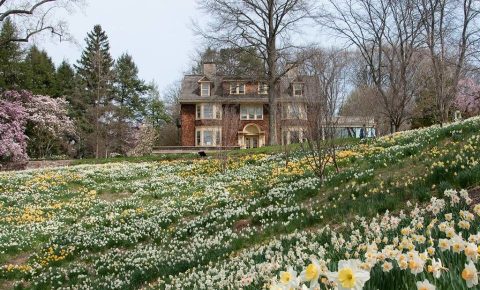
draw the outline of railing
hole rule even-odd
[[[153,152],[158,151],[180,151],[178,152],[185,151],[192,151],[196,152],[203,151],[210,151],[231,150],[239,150],[241,146],[204,146],[200,147],[192,146],[158,146],[153,148]]]

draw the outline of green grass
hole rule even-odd
[[[138,157],[127,157],[123,156],[108,158],[93,158],[79,159],[72,161],[71,165],[102,164],[126,162],[136,163],[147,162],[172,161],[175,160],[189,160],[202,159],[197,153],[170,153],[168,154],[155,154]],[[302,146],[301,144],[292,144],[287,146],[278,145],[259,147],[260,148],[245,149],[229,150],[226,152],[228,156],[233,158],[246,156],[254,154],[268,154],[268,155],[281,153],[287,150],[289,152],[301,150]],[[359,139],[351,138],[346,138],[342,139],[339,139],[334,142],[341,147],[352,146],[361,142]],[[207,153],[207,157],[215,158],[222,154],[222,150],[217,152],[213,152]]]
[[[451,134],[452,128],[442,130],[435,135],[425,139],[421,135],[396,140],[393,144],[386,141],[366,141],[386,150],[379,153],[364,152],[363,157],[351,157],[340,161],[340,174],[335,174],[329,168],[330,175],[326,182],[313,188],[294,189],[285,196],[277,199],[271,189],[287,188],[296,182],[313,177],[313,173],[307,169],[301,174],[273,176],[273,170],[281,170],[283,162],[279,156],[278,163],[262,160],[237,160],[241,157],[260,154],[274,154],[284,152],[282,146],[275,146],[227,152],[231,163],[243,162],[238,171],[233,167],[224,173],[215,169],[217,154],[212,153],[205,163],[194,162],[200,158],[195,154],[173,154],[144,157],[78,160],[75,164],[139,163],[148,162],[137,167],[123,164],[79,168],[57,169],[61,175],[68,170],[80,172],[89,171],[81,180],[75,180],[50,194],[57,200],[73,199],[81,189],[96,190],[99,194],[92,206],[85,202],[83,208],[68,217],[67,225],[80,224],[84,217],[102,217],[107,212],[115,212],[121,215],[124,211],[141,207],[148,208],[143,214],[126,218],[124,222],[131,228],[124,229],[120,224],[104,219],[100,222],[85,226],[86,232],[68,232],[71,236],[67,239],[68,227],[61,230],[49,241],[39,239],[39,243],[53,243],[66,246],[80,240],[87,234],[95,237],[104,231],[108,234],[116,227],[126,230],[134,229],[152,216],[160,216],[167,219],[155,223],[156,230],[166,231],[156,236],[150,231],[142,232],[137,240],[129,240],[128,236],[113,237],[104,245],[77,244],[77,251],[88,250],[89,256],[77,255],[57,265],[55,269],[67,270],[72,261],[93,267],[94,262],[103,263],[99,256],[117,249],[130,254],[138,245],[164,247],[175,242],[184,242],[183,247],[195,242],[194,235],[197,230],[205,231],[205,238],[214,237],[220,232],[229,231],[237,221],[244,219],[251,220],[254,235],[244,237],[240,236],[232,238],[224,248],[214,248],[199,252],[196,260],[139,271],[128,286],[134,288],[158,278],[178,275],[186,270],[207,265],[226,259],[228,255],[262,244],[285,234],[317,228],[327,225],[336,226],[352,220],[355,215],[370,217],[389,211],[398,211],[404,208],[406,201],[425,203],[433,195],[440,195],[444,189],[472,187],[480,185],[480,165],[461,168],[458,163],[446,163],[455,158],[480,126],[464,128],[461,139]],[[196,199],[190,206],[185,205],[196,192],[205,192],[218,183],[225,182],[223,186],[228,187],[229,198],[224,200],[215,196],[213,200]],[[174,161],[171,166],[180,168],[175,174],[194,172],[181,179],[164,180],[160,168],[156,161]],[[289,147],[292,164],[304,157],[300,144],[295,144]],[[302,206],[296,212],[284,211],[273,212],[263,215],[258,213],[269,208],[289,208],[297,205]],[[39,251],[36,243],[30,248],[8,254],[2,261],[8,260],[20,253]],[[360,140],[337,140],[339,147],[354,147]],[[230,184],[243,172],[250,183]],[[214,210],[233,213],[227,217],[208,215]],[[170,202],[180,205],[173,211],[162,211]],[[434,146],[446,151],[438,157],[432,153]],[[434,169],[431,165],[440,161],[446,162],[445,167]],[[249,209],[235,216],[234,209],[242,207]],[[27,203],[40,203],[37,196],[32,196]],[[105,269],[102,275],[113,275],[114,270]],[[77,278],[73,272],[70,282],[62,281],[66,286]],[[121,198],[117,199],[122,194],[132,197],[124,202]],[[479,152],[465,152],[478,159]],[[272,167],[263,168],[261,164],[272,162]],[[101,198],[109,200],[110,204],[98,203]],[[169,189],[156,191],[158,187],[166,187],[171,182]],[[26,180],[19,179],[18,187]],[[57,217],[67,221],[67,216]],[[52,285],[45,282],[46,289]],[[259,231],[262,225],[269,226]],[[0,178],[0,192],[3,183]],[[5,179],[5,184],[9,184],[10,180]]]

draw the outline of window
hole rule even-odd
[[[231,83],[230,86],[230,94],[237,95],[241,94],[245,94],[245,84],[243,83]]]
[[[198,130],[196,132],[196,142],[197,146],[201,144],[201,132],[202,131]]]
[[[196,146],[221,146],[221,127],[199,127],[197,128],[196,129]]]
[[[197,104],[196,107],[196,120],[200,120],[207,119],[205,120],[212,119],[216,119],[221,120],[222,118],[221,109],[222,111],[222,105],[220,104],[205,103],[203,104]]]
[[[263,105],[242,105],[241,108],[240,116],[241,120],[263,120]]]
[[[201,119],[202,115],[201,116],[202,107],[201,105],[197,105],[196,108],[196,119]]]
[[[258,94],[261,95],[266,95],[268,94],[268,90],[269,88],[268,84],[264,83],[259,83],[258,90]]]
[[[204,104],[203,107],[203,114],[202,119],[213,119],[214,113],[213,114],[214,108],[213,104]]]
[[[305,134],[304,136],[305,130],[301,127],[291,127],[284,130],[282,136],[283,134],[283,144],[285,145],[304,142],[305,138]]]
[[[285,108],[283,113],[284,115],[284,119],[293,119],[306,120],[307,118],[306,109],[305,104],[299,104],[289,103],[291,104],[287,104],[286,108]]]
[[[297,97],[298,96],[303,96],[303,84],[296,83],[294,84],[293,85],[293,96]]]
[[[211,84],[208,82],[202,82],[201,85],[201,96],[210,96],[210,88]]]

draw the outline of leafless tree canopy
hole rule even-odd
[[[312,79],[305,87],[306,105],[308,118],[305,122],[305,130],[304,134],[305,140],[304,148],[309,155],[309,163],[318,177],[323,180],[325,176],[325,172],[329,163],[333,163],[338,171],[336,160],[336,146],[335,141],[337,134],[338,116],[338,112],[346,93],[347,71],[350,65],[350,54],[343,50],[328,50],[314,49],[309,52],[311,56],[304,64],[302,68],[304,74],[308,76]]]
[[[419,52],[423,14],[416,8],[415,0],[329,0],[328,13],[319,17],[318,21],[331,29],[356,47],[364,60],[371,80],[381,96],[381,104],[387,117],[393,125],[393,130],[397,130],[408,118],[408,108],[414,99],[415,89],[413,82],[417,67],[416,54]]]
[[[58,36],[62,40],[67,40],[71,37],[68,35],[66,23],[56,17],[55,13],[61,10],[71,12],[84,2],[81,0],[0,0],[0,25],[5,19],[10,18],[15,24],[19,32],[18,36],[8,40],[4,40],[4,42],[28,42],[34,36],[42,32],[47,31],[54,35]]]
[[[277,112],[277,102],[275,98],[274,89],[280,79],[288,69],[282,69],[279,63],[296,45],[290,41],[292,34],[297,28],[299,23],[307,18],[310,1],[306,0],[202,0],[198,2],[205,13],[209,15],[210,21],[206,24],[207,29],[202,29],[197,26],[196,31],[213,45],[234,47],[244,49],[255,48],[256,56],[260,57],[265,66],[266,77],[269,87],[269,105],[271,112]],[[276,128],[276,114],[269,114],[269,122],[270,144],[273,145],[277,143]]]
[[[419,0],[418,9],[422,11],[424,15],[422,23],[425,46],[428,50],[431,63],[431,72],[433,76],[435,95],[437,118],[439,122],[446,122],[449,116],[448,115],[457,91],[458,82],[465,73],[465,63],[472,58],[472,53],[478,53],[479,30],[478,26],[480,3],[474,0]]]
[[[384,112],[392,125],[392,131],[397,130],[409,117],[410,110],[416,94],[416,76],[423,59],[430,59],[431,70],[435,83],[437,109],[441,122],[446,121],[466,59],[470,50],[478,41],[478,29],[474,28],[478,17],[478,1],[470,0],[328,0],[329,5],[317,18],[318,22],[327,27],[356,47],[366,64],[370,78],[381,98]]]

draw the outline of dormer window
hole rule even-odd
[[[303,84],[299,83],[294,83],[293,86],[293,96],[295,97],[299,97],[303,96]]]
[[[266,95],[268,94],[268,90],[269,88],[268,84],[261,82],[260,82],[258,86],[258,94],[261,95]]]
[[[210,90],[211,86],[210,82],[203,82],[200,84],[201,88],[201,96],[210,96]]]
[[[243,83],[235,82],[230,84],[230,94],[233,95],[241,95],[245,94],[245,84]]]

